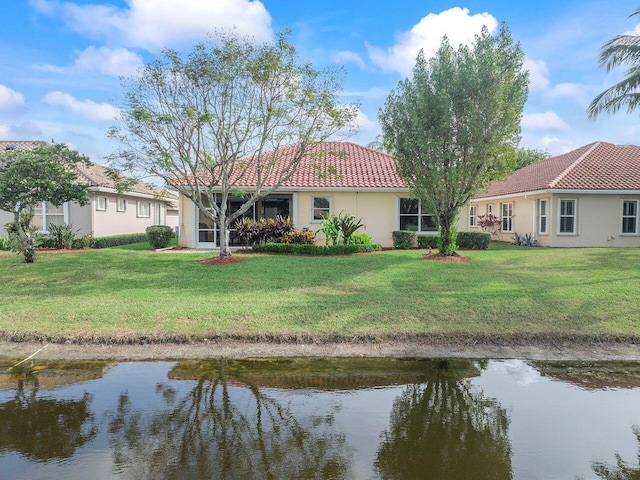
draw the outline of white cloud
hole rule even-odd
[[[13,112],[21,109],[24,105],[25,100],[22,94],[9,88],[4,85],[0,84],[0,112]]]
[[[524,69],[529,71],[530,89],[532,91],[542,90],[548,87],[550,83],[549,76],[549,71],[544,60],[536,60],[528,58],[525,58],[524,65]]]
[[[491,33],[495,31],[498,25],[497,20],[491,15],[485,12],[480,14],[470,15],[469,10],[465,8],[455,7],[437,14],[430,14],[424,17],[409,31],[396,34],[396,44],[386,50],[375,46],[367,45],[370,57],[373,62],[385,71],[395,71],[406,77],[410,74],[420,49],[424,50],[426,59],[432,57],[440,46],[442,42],[443,36],[447,36],[451,45],[456,48],[461,44],[469,44],[473,42],[475,35],[480,33],[482,27],[486,26]]]
[[[44,103],[54,106],[62,106],[86,119],[94,121],[115,121],[119,113],[118,109],[107,103],[97,103],[88,99],[81,101],[69,94],[57,91],[47,93],[43,98]]]
[[[529,114],[525,113],[522,118],[521,125],[524,128],[535,130],[559,130],[563,131],[570,130],[569,124],[562,120],[555,112],[547,111],[548,112]]]
[[[354,52],[350,51],[339,51],[334,54],[332,58],[334,62],[339,63],[354,63],[364,70],[365,64],[361,56]]]
[[[355,121],[356,125],[357,125],[357,129],[366,131],[380,128],[379,127],[376,121],[370,119],[362,110],[358,109],[357,114]]]
[[[128,0],[126,7],[121,8],[111,5],[83,4],[50,0],[32,0],[31,5],[40,13],[53,16],[59,14],[69,27],[86,36],[115,45],[142,48],[153,52],[202,39],[203,34],[219,29],[235,29],[238,33],[252,36],[261,41],[269,40],[273,37],[270,14],[259,0]]]
[[[111,49],[106,47],[102,47],[90,46],[79,55],[75,62],[75,66],[81,69],[88,70],[97,71],[103,74],[119,77],[120,76],[134,76],[138,69],[142,67],[144,63],[142,57],[124,48]]]
[[[382,88],[378,87],[374,87],[370,89],[365,91],[344,91],[340,93],[340,96],[347,97],[359,97],[377,99],[383,99],[387,97],[389,93],[389,90]]]
[[[35,122],[29,121],[25,121],[25,122],[13,124],[0,124],[0,138],[4,140],[31,140],[40,138],[42,134],[40,127]]]

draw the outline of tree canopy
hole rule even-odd
[[[640,35],[633,33],[618,35],[606,42],[601,49],[599,58],[600,66],[605,67],[607,73],[619,67],[628,67],[624,78],[595,97],[587,109],[589,118],[594,119],[603,112],[614,114],[625,106],[628,114],[640,106],[640,96],[638,92],[640,85]],[[629,18],[640,14],[640,7],[629,16]]]
[[[24,148],[16,148],[0,152],[0,209],[11,212],[15,215],[11,228],[20,244],[20,250],[25,254],[25,262],[32,263],[35,259],[35,248],[34,233],[31,228],[31,218],[34,208],[40,203],[46,201],[58,206],[68,201],[75,201],[82,205],[87,203],[87,185],[78,182],[76,166],[80,163],[89,164],[88,160],[76,152],[69,149],[63,144],[43,144],[32,149]]]
[[[516,152],[516,156],[515,171],[526,166],[532,164],[549,157],[550,156],[548,152],[536,149],[518,148]]]
[[[124,159],[123,167],[159,177],[193,201],[203,214],[218,225],[220,256],[230,255],[225,231],[257,201],[273,192],[292,176],[301,160],[320,142],[339,132],[348,129],[356,114],[356,106],[338,104],[336,98],[341,89],[341,76],[337,70],[316,70],[311,64],[300,62],[286,31],[279,34],[274,43],[257,44],[253,39],[226,32],[219,32],[184,56],[172,50],[164,51],[162,59],[145,65],[139,76],[124,82],[125,99],[122,111],[122,123],[110,132],[123,146],[114,158]],[[242,204],[230,212],[228,202],[231,195],[242,198]],[[295,145],[286,155],[280,153],[282,146]]]
[[[491,181],[511,172],[515,166],[516,148],[520,138],[520,121],[528,90],[528,73],[523,70],[524,55],[518,43],[514,44],[507,26],[503,24],[497,35],[491,36],[485,26],[471,46],[461,45],[456,51],[445,37],[434,57],[429,60],[420,52],[411,78],[401,81],[396,90],[391,92],[379,114],[384,140],[385,150],[397,159],[398,172],[411,187],[413,192],[436,216],[440,225],[441,254],[450,255],[455,253],[455,222],[460,208]]]

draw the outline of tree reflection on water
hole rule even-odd
[[[383,479],[460,479],[465,478],[502,480],[512,478],[511,459],[511,448],[508,438],[509,420],[505,409],[495,400],[486,398],[453,370],[447,362],[443,362],[441,374],[425,383],[408,385],[394,403],[388,430],[382,433],[382,442],[377,453],[376,468]]]
[[[215,370],[197,373],[199,378],[186,395],[166,384],[158,384],[157,391],[167,408],[145,419],[141,410],[137,410],[127,393],[121,394],[118,408],[110,423],[117,475],[127,478],[165,478],[276,479],[349,478],[349,455],[345,435],[332,430],[333,415],[306,415],[302,418],[296,418],[288,406],[274,396],[260,390],[236,371],[232,377],[227,360],[220,360]]]
[[[603,462],[593,462],[593,471],[601,478],[605,480],[640,480],[640,466],[632,466],[625,462],[620,455],[616,452],[616,465],[609,465]],[[633,432],[640,446],[640,426],[633,426]],[[638,464],[640,465],[640,447],[639,445],[638,460]]]

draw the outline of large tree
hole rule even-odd
[[[31,225],[31,220],[35,207],[39,204],[46,201],[58,206],[69,201],[75,201],[82,205],[87,203],[87,185],[79,182],[76,168],[78,164],[89,164],[89,160],[61,144],[46,144],[42,143],[32,149],[24,148],[15,148],[0,152],[0,209],[14,213],[14,219],[8,228],[17,238],[26,263],[34,263],[36,254],[35,241],[35,232]]]
[[[316,144],[349,127],[356,114],[356,106],[338,104],[336,98],[341,89],[341,77],[336,70],[317,70],[307,63],[300,62],[286,32],[281,32],[273,43],[256,44],[253,39],[226,32],[219,32],[185,56],[170,50],[163,52],[163,58],[146,65],[137,77],[126,82],[121,126],[112,129],[111,136],[121,141],[124,146],[115,156],[126,160],[124,166],[162,179],[194,202],[203,214],[219,226],[220,257],[230,255],[227,236],[230,226],[258,200],[273,192],[292,176],[301,160],[313,150]],[[232,212],[226,207],[230,195],[242,197],[242,205]],[[281,147],[295,145],[294,153],[280,154]]]
[[[434,212],[439,223],[441,240],[440,254],[454,255],[456,247],[455,223],[460,208],[464,205],[491,180],[501,177],[514,169],[517,147],[520,137],[520,121],[528,90],[528,73],[523,70],[524,56],[519,44],[514,44],[507,26],[503,24],[497,35],[492,36],[485,27],[470,46],[461,45],[456,51],[445,37],[434,57],[429,60],[420,52],[411,78],[400,81],[397,90],[391,92],[379,116],[384,138],[385,149],[396,158],[398,171],[425,206]]]
[[[516,157],[515,170],[519,169],[547,158],[550,156],[548,152],[536,149],[518,148],[516,153]]]
[[[587,109],[589,118],[594,119],[603,112],[614,114],[618,112],[621,108],[626,107],[627,113],[630,113],[640,106],[640,35],[633,33],[616,36],[604,44],[600,51],[599,63],[609,72],[619,67],[627,67],[626,76],[620,81],[596,96]],[[629,18],[640,14],[640,8],[632,13]]]

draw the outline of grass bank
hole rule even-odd
[[[505,341],[550,340],[559,339],[640,341],[640,249],[548,249],[493,245],[490,251],[464,252],[472,261],[464,263],[444,263],[419,259],[423,251],[391,251],[367,255],[327,257],[248,255],[245,262],[211,267],[195,263],[211,254],[177,254],[149,252],[146,243],[131,246],[67,253],[42,253],[34,265],[23,264],[15,255],[0,251],[0,338],[17,340],[92,341],[128,342],[201,339],[222,337],[277,341],[374,339],[389,338],[470,339]]]

